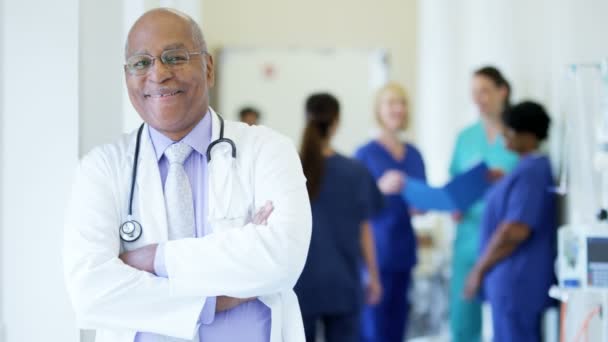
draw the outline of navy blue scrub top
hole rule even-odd
[[[362,283],[360,270],[362,265],[361,232],[361,224],[382,206],[382,197],[367,169],[357,161],[337,154],[325,159],[320,192],[311,202],[313,224],[310,247],[304,269],[295,287],[303,315],[354,313],[359,310],[363,299]]]
[[[493,305],[497,305],[509,311],[517,311],[532,312],[542,310],[551,303],[548,293],[550,286],[555,282],[554,263],[556,256],[556,237],[557,227],[556,196],[552,191],[554,184],[550,163],[547,157],[538,155],[523,156],[513,171],[502,179],[488,192],[486,200],[487,205],[482,221],[482,231],[480,252],[483,253],[496,230],[504,223],[518,223],[527,225],[531,231],[530,237],[525,241],[508,257],[496,264],[485,277],[483,285],[483,294]]]
[[[371,221],[376,243],[376,253],[380,270],[384,272],[410,272],[417,260],[416,249],[416,238],[412,227],[408,204],[399,193],[394,195],[385,196],[385,208],[373,216]],[[389,152],[378,142],[374,140],[363,146],[356,153],[356,158],[364,163],[376,181],[388,170],[393,169],[399,170],[412,177],[426,181],[425,167],[420,153],[412,144],[405,144],[406,151],[405,158],[396,161]]]

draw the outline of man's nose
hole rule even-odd
[[[149,70],[148,77],[151,80],[157,83],[162,83],[173,76],[173,73],[171,69],[159,59],[155,59]]]

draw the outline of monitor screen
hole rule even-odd
[[[608,238],[587,238],[587,281],[589,286],[604,288],[608,287]]]
[[[588,263],[608,263],[608,238],[587,238],[587,247]]]

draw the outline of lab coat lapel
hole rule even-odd
[[[138,218],[141,222],[143,230],[143,238],[148,242],[160,242],[168,240],[168,228],[164,196],[158,164],[148,131],[147,124],[142,133],[140,151],[136,193],[137,193]]]
[[[208,165],[209,175],[208,189],[209,209],[210,220],[225,218],[228,214],[233,183],[233,163],[235,162],[231,156],[231,150],[229,145],[225,143],[221,143],[214,146],[211,151],[211,160]],[[212,142],[218,140],[221,127],[220,121],[213,109],[209,108],[209,112],[212,116]],[[226,127],[224,127],[224,133],[226,136]]]

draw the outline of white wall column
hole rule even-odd
[[[124,80],[123,66],[124,62],[124,49],[122,11],[123,1],[110,1],[82,0],[80,4],[79,70],[80,118],[80,155],[84,155],[95,146],[113,141],[122,132],[123,122],[123,114],[122,101],[127,95],[123,92]]]
[[[78,332],[63,280],[62,254],[64,213],[78,156],[78,0],[58,0],[54,1],[5,1],[0,16],[2,26],[2,97],[1,155],[2,237],[0,250],[2,254],[2,314],[5,324],[6,342],[39,341],[74,342],[78,340]]]
[[[4,0],[0,0],[0,79],[0,134],[2,133],[2,127],[4,127],[4,108],[3,104],[4,92],[4,83],[3,79],[4,71],[4,46],[5,42],[4,31]],[[4,152],[2,135],[0,135],[0,246],[3,239],[4,223],[2,219],[4,210],[4,187],[3,176]],[[0,342],[5,342],[4,323],[4,310],[3,299],[4,293],[3,289],[4,285],[3,268],[3,256],[0,252]]]
[[[458,15],[460,3],[438,0],[418,1],[418,60],[417,105],[415,127],[417,142],[424,156],[427,172],[427,176],[431,183],[439,184],[447,180],[447,171],[451,150],[445,148],[452,145],[455,138],[454,126],[458,126],[462,121],[462,108],[456,108],[455,104],[463,102],[458,99],[466,94],[462,87],[454,88],[452,83],[446,81],[457,79],[460,71],[455,66],[459,64],[458,60],[459,56],[457,48],[459,42],[459,34]]]

